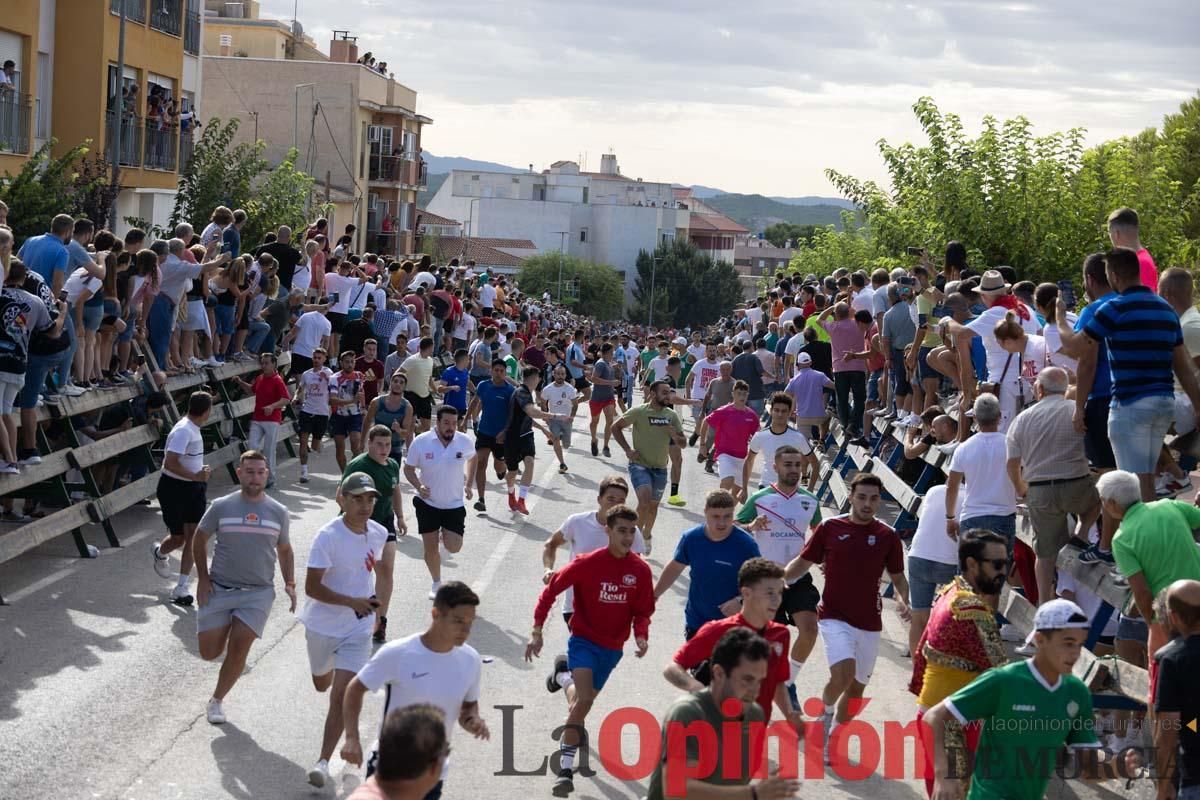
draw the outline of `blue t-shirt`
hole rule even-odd
[[[1112,379],[1107,346],[1104,340],[1099,340],[1097,349],[1096,368],[1093,384],[1088,396],[1088,400],[1106,399],[1111,396]],[[1079,333],[1094,317],[1096,310],[1106,302],[1119,296],[1116,292],[1110,292],[1090,303],[1079,314],[1074,330]]]
[[[685,626],[693,631],[707,622],[724,618],[718,606],[738,595],[738,570],[747,559],[761,555],[758,544],[750,534],[736,526],[725,539],[715,543],[706,536],[704,525],[698,525],[682,534],[672,560],[690,567],[690,582],[685,610]]]
[[[60,239],[48,233],[26,239],[17,255],[27,268],[39,275],[47,285],[53,286],[53,273],[67,271],[69,256],[67,248]]]
[[[571,362],[576,361],[582,363],[586,360],[586,355],[581,345],[574,341],[567,349],[566,360],[566,367],[571,378],[576,379],[583,377],[583,368],[573,366]]]
[[[481,404],[481,413],[476,430],[481,434],[494,437],[504,430],[508,421],[510,399],[515,392],[515,388],[510,384],[506,382],[498,386],[490,380],[477,384],[476,392]]]
[[[240,233],[235,226],[231,224],[224,229],[222,236],[222,243],[231,255],[232,258],[237,258],[240,254],[240,246],[241,244]]]
[[[1158,396],[1173,397],[1173,350],[1183,342],[1180,318],[1168,303],[1145,286],[1137,285],[1127,289],[1115,297],[1099,305],[1084,329],[1085,334],[1095,341],[1106,341],[1109,349],[1109,366],[1112,377],[1112,395],[1114,403],[1130,403],[1142,398]]]
[[[457,386],[461,388],[456,391],[447,391],[444,395],[444,402],[460,411],[460,413],[465,412],[467,405],[468,393],[467,389],[469,377],[468,371],[454,366],[444,369],[440,379],[448,386]]]

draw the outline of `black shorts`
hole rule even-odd
[[[488,449],[498,458],[502,457],[504,449],[503,445],[496,442],[495,436],[489,435],[476,431],[475,436],[475,450]]]
[[[316,415],[301,411],[298,417],[298,432],[304,434],[312,434],[315,441],[319,441],[323,439],[328,429],[329,415]]]
[[[441,509],[431,506],[419,497],[413,497],[413,503],[417,520],[418,532],[422,534],[431,534],[443,529],[463,536],[465,529],[466,510],[465,506],[449,509]]]
[[[805,575],[799,580],[785,588],[781,605],[776,614],[775,621],[782,624],[790,624],[795,626],[794,615],[803,612],[809,612],[816,613],[820,598],[820,593],[816,588],[810,575]]]
[[[535,450],[534,437],[532,433],[524,436],[519,436],[509,431],[504,446],[504,456],[506,467],[510,470],[516,470],[521,466],[523,459],[527,457],[531,458],[535,457]]]
[[[298,378],[302,374],[312,368],[313,364],[312,359],[309,357],[297,354],[293,352],[290,358],[290,363],[288,369],[288,377],[294,376]]]
[[[570,612],[564,611],[562,614],[564,622],[568,625],[568,629],[569,627],[570,621],[573,616],[574,611]]]
[[[336,334],[341,334],[344,330],[347,320],[347,315],[343,313],[329,312],[327,318],[331,325],[331,333]],[[335,358],[337,354],[333,354]]]
[[[394,515],[390,515],[386,521],[376,520],[375,521],[380,523],[388,532],[386,542],[397,542],[398,540],[397,531],[394,519]]]
[[[581,392],[585,391],[591,385],[584,376],[574,379],[574,385],[577,390]]]
[[[432,395],[426,395],[424,398],[411,391],[405,391],[404,396],[412,406],[415,419],[430,419],[432,416]]]
[[[1108,432],[1108,421],[1110,409],[1110,398],[1087,399],[1085,407],[1085,420],[1086,430],[1084,442],[1086,455],[1092,466],[1098,470],[1111,470],[1117,467]]]
[[[185,525],[197,525],[205,512],[207,503],[206,498],[207,482],[181,480],[162,473],[157,486],[156,496],[161,509],[164,523],[171,535],[183,535]]]
[[[363,426],[364,415],[360,414],[347,415],[335,414],[332,418],[330,425],[330,432],[335,437],[345,437],[352,434],[361,434]]]

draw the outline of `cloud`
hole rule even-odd
[[[423,140],[430,151],[538,166],[588,150],[598,155],[614,146],[623,165],[638,164],[645,179],[669,179],[772,194],[829,193],[821,170],[830,165],[872,179],[885,176],[873,144],[880,137],[900,142],[919,134],[909,106],[927,93],[972,126],[986,113],[1004,118],[1024,113],[1043,131],[1086,126],[1093,141],[1151,126],[1197,90],[1196,74],[1180,67],[1200,63],[1200,3],[1143,0],[1135,13],[1154,25],[1126,25],[1129,9],[1110,0],[1043,0],[1023,2],[848,0],[835,4],[744,0],[735,7],[715,0],[601,0],[485,2],[478,0],[412,0],[403,4],[366,0],[321,4],[309,1],[300,5],[301,21],[322,47],[335,29],[352,29],[361,47],[388,61],[397,78],[418,91],[420,110],[436,120]],[[291,18],[291,0],[262,0],[263,15]]]

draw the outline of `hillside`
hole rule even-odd
[[[844,208],[830,204],[804,205],[791,205],[761,195],[725,194],[706,199],[705,203],[755,232],[760,232],[776,222],[787,222],[795,224],[834,225],[841,227],[841,214]]]

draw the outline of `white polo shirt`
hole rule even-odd
[[[432,430],[416,437],[410,446],[405,463],[417,469],[422,483],[430,489],[430,497],[422,500],[435,509],[456,509],[464,506],[464,485],[466,464],[475,454],[474,442],[466,434],[456,431],[449,444],[443,444],[437,432]]]

